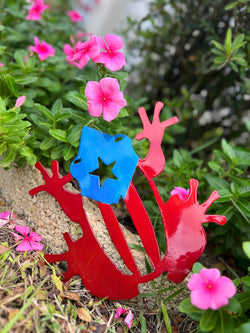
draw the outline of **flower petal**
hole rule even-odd
[[[32,250],[41,251],[43,249],[43,245],[39,243],[32,241],[28,242],[30,243],[30,246]]]
[[[17,247],[16,250],[19,251],[23,252],[28,251],[34,250],[33,249],[30,244],[29,241],[28,241],[24,239]]]
[[[128,326],[129,330],[132,326],[133,319],[134,315],[131,311],[130,309],[124,320],[125,324]]]
[[[29,227],[18,225],[16,225],[15,228],[15,230],[21,234],[25,237],[27,237],[30,231]]]
[[[85,94],[86,98],[90,100],[95,100],[101,98],[103,98],[103,94],[102,90],[100,86],[100,83],[95,81],[88,81],[87,85],[86,83]]]
[[[117,79],[111,78],[104,78],[100,80],[100,86],[103,92],[103,94],[106,98],[111,96],[111,97],[118,92],[119,92],[119,84]]]
[[[126,312],[126,308],[125,310],[124,308],[120,306],[120,307],[117,308],[116,312],[114,317],[117,318],[119,318],[122,314]]]
[[[107,44],[110,51],[115,51],[119,50],[123,47],[123,43],[121,37],[120,37],[116,35],[111,34],[108,34],[105,36],[105,40]]]
[[[99,102],[92,101],[88,101],[88,110],[91,116],[96,117],[100,117],[103,111],[103,104]]]

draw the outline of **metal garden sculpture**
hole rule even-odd
[[[30,195],[34,195],[42,191],[46,191],[56,198],[65,213],[72,221],[80,224],[84,235],[74,242],[68,232],[63,235],[69,250],[61,254],[47,254],[45,258],[50,263],[58,261],[66,261],[69,266],[64,276],[66,281],[75,275],[79,274],[86,289],[92,294],[102,298],[107,297],[111,299],[131,299],[138,295],[138,284],[147,282],[167,271],[169,280],[179,283],[186,277],[203,252],[206,245],[206,235],[201,223],[215,222],[221,225],[227,222],[225,216],[215,215],[206,215],[206,210],[220,196],[215,190],[206,201],[200,205],[197,201],[197,193],[198,181],[194,179],[189,180],[189,194],[186,200],[181,200],[178,195],[171,196],[165,204],[162,199],[153,180],[157,176],[162,172],[165,164],[165,159],[161,146],[165,128],[179,122],[177,117],[160,122],[159,115],[163,106],[162,102],[156,102],[153,120],[151,124],[143,107],[138,110],[143,126],[143,131],[136,136],[137,140],[147,138],[150,143],[148,154],[143,160],[139,159],[132,148],[131,141],[127,136],[121,135],[112,136],[87,127],[83,128],[79,152],[77,158],[71,163],[70,173],[60,179],[58,171],[58,161],[53,161],[51,166],[52,177],[39,162],[35,165],[44,178],[45,184],[31,190]],[[154,271],[145,275],[141,275],[112,208],[111,203],[117,203],[121,196],[124,200],[126,206],[152,265]],[[131,274],[126,274],[119,270],[106,254],[95,237],[88,220],[84,207],[83,195],[96,200],[111,238],[120,255]],[[144,173],[156,199],[162,218],[167,245],[167,254],[161,259],[159,248],[151,221],[132,180],[134,172],[137,167]],[[112,170],[114,177],[106,179],[101,186],[99,176],[94,173],[101,161],[106,165],[113,165]],[[82,193],[75,194],[65,190],[64,185],[71,181],[74,176],[78,180]]]

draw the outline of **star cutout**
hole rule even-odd
[[[102,187],[106,179],[112,179],[116,180],[118,179],[114,174],[112,171],[112,169],[114,166],[116,162],[116,161],[107,165],[103,162],[101,158],[98,157],[98,168],[88,174],[98,176],[99,178],[100,187]]]

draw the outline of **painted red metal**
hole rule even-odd
[[[154,118],[151,124],[144,109],[140,107],[139,112],[143,125],[143,131],[136,136],[138,140],[146,138],[150,141],[149,151],[146,157],[138,162],[138,166],[145,175],[155,197],[162,217],[167,245],[167,254],[161,259],[159,248],[151,221],[140,197],[135,187],[131,181],[124,201],[153,268],[152,273],[141,275],[112,208],[109,204],[98,202],[99,208],[113,243],[131,274],[122,273],[105,253],[93,233],[85,212],[83,199],[81,194],[74,194],[64,189],[64,185],[73,179],[71,173],[60,179],[58,171],[58,161],[52,161],[52,175],[38,162],[35,167],[42,173],[45,184],[31,190],[29,194],[34,195],[42,191],[46,191],[56,198],[66,215],[74,222],[79,223],[83,231],[83,236],[74,242],[68,233],[63,234],[69,250],[61,254],[48,254],[44,257],[50,263],[58,261],[67,261],[68,269],[63,278],[68,280],[75,275],[79,274],[86,289],[92,294],[102,298],[107,297],[111,299],[129,299],[138,296],[138,284],[150,281],[168,270],[168,278],[172,281],[177,283],[183,281],[203,252],[206,245],[206,235],[201,223],[214,222],[221,225],[227,222],[225,217],[217,215],[206,215],[206,210],[219,196],[218,192],[214,191],[205,203],[200,205],[197,201],[197,194],[198,180],[191,179],[189,183],[189,194],[186,200],[181,200],[178,195],[171,196],[168,201],[164,203],[153,180],[158,175],[162,172],[165,164],[165,158],[161,148],[161,144],[165,128],[177,122],[176,116],[161,123],[158,116],[164,104],[158,102],[155,107]]]

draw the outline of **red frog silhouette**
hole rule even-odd
[[[177,117],[160,122],[159,115],[164,103],[156,102],[153,120],[151,124],[143,106],[138,110],[143,126],[143,131],[135,137],[139,140],[147,138],[150,143],[148,154],[144,159],[138,161],[137,165],[144,174],[156,199],[162,218],[167,246],[167,254],[161,259],[159,248],[151,221],[140,197],[135,187],[131,181],[124,199],[126,206],[152,265],[153,269],[151,273],[144,275],[140,273],[124,236],[121,228],[110,204],[97,202],[110,236],[117,250],[131,274],[126,274],[119,270],[103,250],[96,238],[87,219],[82,195],[69,192],[64,188],[65,184],[71,181],[73,177],[70,173],[61,178],[59,174],[57,161],[53,161],[51,166],[52,177],[39,161],[36,166],[43,176],[45,183],[33,189],[29,192],[32,196],[44,190],[55,197],[65,214],[74,222],[80,224],[84,235],[74,242],[68,232],[63,235],[69,250],[61,254],[47,254],[45,257],[48,262],[67,261],[68,268],[64,276],[65,282],[75,275],[80,275],[85,288],[92,294],[101,298],[106,297],[110,299],[130,299],[139,295],[138,284],[147,282],[167,271],[169,280],[179,283],[186,277],[203,252],[206,245],[206,235],[201,223],[215,222],[221,225],[226,224],[226,217],[218,215],[206,215],[206,210],[219,196],[218,192],[214,191],[203,205],[197,202],[197,193],[198,181],[194,179],[189,180],[189,194],[186,200],[181,200],[178,195],[171,196],[168,201],[164,203],[153,180],[158,175],[162,172],[165,164],[165,159],[161,146],[165,128],[179,122]]]

